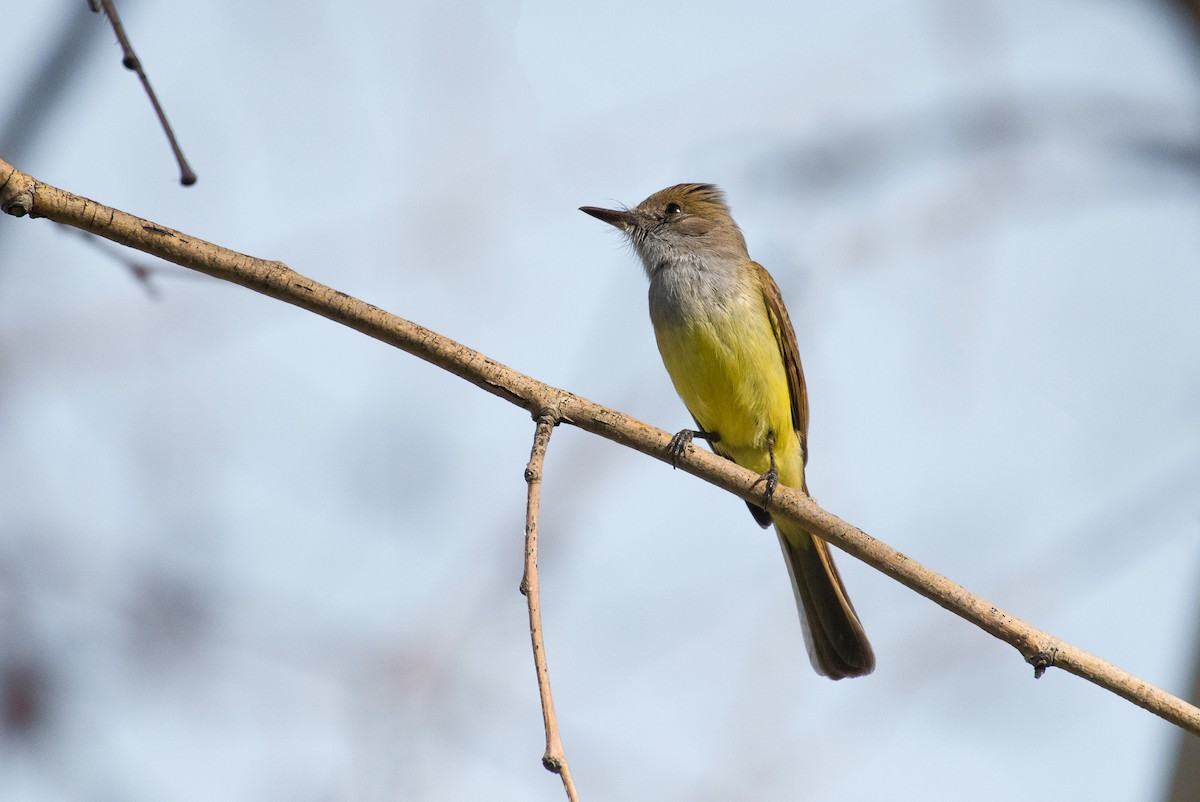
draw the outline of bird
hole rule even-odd
[[[733,218],[723,192],[711,183],[683,183],[658,191],[633,208],[613,209],[585,206],[580,210],[623,231],[649,276],[649,310],[657,345],[672,383],[699,428],[681,430],[667,448],[674,463],[696,438],[707,441],[715,453],[759,474],[765,505],[779,482],[808,494],[805,473],[808,456],[808,398],[796,337],[779,288],[767,270],[750,258],[743,234]],[[817,673],[835,680],[871,674],[875,666],[875,655],[825,541],[795,522],[774,518],[759,504],[747,502],[754,519],[765,528],[774,524],[789,572],[811,662]]]

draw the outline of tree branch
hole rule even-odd
[[[141,63],[134,51],[116,10],[113,0],[89,0],[89,6],[93,12],[103,12],[110,22],[123,52],[122,65],[137,74],[152,105],[171,148],[180,170],[180,183],[187,187],[196,183],[197,177],[185,158],[158,98],[152,87]]]
[[[301,307],[392,345],[448,371],[540,417],[547,415],[669,463],[669,434],[586,399],[535,380],[457,342],[296,273],[282,263],[249,257],[39,182],[0,159],[0,210],[12,215],[42,217],[94,233],[105,238]],[[1200,735],[1200,709],[1127,673],[1108,662],[1064,642],[1020,620],[824,510],[802,493],[780,486],[767,507],[769,512],[795,521],[873,567],[1016,648],[1039,676],[1054,665],[1096,684],[1193,733]],[[753,488],[759,476],[707,451],[691,448],[678,459],[678,467],[744,499],[763,503]]]
[[[538,418],[531,455],[524,474],[528,486],[524,570],[520,591],[527,599],[531,638],[546,737],[546,746],[542,761],[546,769],[561,776],[569,802],[579,802],[561,742],[551,692],[540,611],[540,596],[537,566],[538,554],[538,523],[540,507],[540,491],[544,461],[550,438],[557,421],[552,415],[544,415]]]

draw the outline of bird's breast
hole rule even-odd
[[[792,437],[790,393],[779,345],[760,289],[754,282],[754,273],[747,261],[746,270],[705,270],[703,265],[682,265],[658,269],[651,280],[650,311],[659,350],[676,390],[701,428],[721,436],[717,448],[752,470],[767,470],[766,436],[773,431],[779,439]]]

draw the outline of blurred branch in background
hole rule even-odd
[[[1197,802],[1200,798],[1200,737],[1191,736],[1186,733],[1178,733],[1176,740],[1175,756],[1171,782],[1164,802]],[[1191,684],[1188,698],[1193,701],[1200,700],[1200,617],[1198,615],[1196,631],[1190,640],[1196,652],[1196,657],[1193,661]]]
[[[754,170],[754,176],[765,186],[775,185],[800,198],[846,190],[889,175],[910,171],[920,162],[974,159],[997,153],[1020,151],[1042,143],[1069,143],[1073,149],[1091,149],[1106,158],[1121,157],[1200,175],[1200,145],[1194,137],[1196,121],[1192,109],[1127,95],[1023,94],[1018,98],[1003,93],[991,96],[974,95],[899,116],[885,117],[872,124],[831,129],[826,135],[805,141],[800,149],[773,154]]]
[[[30,551],[15,555],[5,548],[0,556],[0,642],[4,643],[0,663],[0,732],[6,753],[15,754],[26,742],[37,742],[51,728],[62,702],[51,637],[36,621],[37,593],[43,589],[27,578]],[[0,143],[14,158],[31,158],[36,141],[54,127],[48,122],[67,95],[83,66],[91,60],[91,49],[99,44],[92,19],[76,8],[64,9],[55,39],[44,42],[35,64],[7,64],[9,74],[24,66],[16,85],[22,88],[0,124]],[[0,359],[0,388],[11,391],[6,360]],[[9,261],[0,259],[0,267],[8,267]]]
[[[1168,0],[1168,5],[1172,6],[1183,12],[1190,20],[1191,33],[1196,37],[1198,43],[1200,43],[1200,0]]]
[[[207,276],[191,271],[181,271],[171,267],[152,265],[144,261],[128,257],[124,250],[118,250],[109,245],[106,240],[76,229],[67,228],[66,230],[75,232],[90,246],[125,268],[130,274],[145,290],[149,298],[157,300],[162,296],[159,286],[151,281],[154,275],[196,280],[207,280]]]
[[[1166,802],[1200,802],[1200,739],[1179,732],[1176,736],[1175,758],[1171,781],[1166,796]],[[1169,4],[1181,10],[1188,23],[1187,27],[1191,34],[1193,59],[1200,64],[1200,0],[1169,0]],[[1190,639],[1193,646],[1193,656],[1191,660],[1191,686],[1186,698],[1194,705],[1200,705],[1200,618],[1198,618],[1196,634]],[[1193,161],[1200,161],[1195,155],[1200,144],[1193,139],[1190,144]]]
[[[29,79],[21,82],[24,89],[16,103],[8,112],[4,123],[0,127],[0,140],[10,158],[23,159],[35,137],[44,136],[49,127],[46,122],[55,106],[63,99],[66,90],[83,64],[89,60],[89,47],[94,46],[99,40],[91,34],[93,30],[92,20],[85,14],[70,12],[59,28],[61,32],[58,38],[47,46],[38,66],[24,71]]]

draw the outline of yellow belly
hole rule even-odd
[[[720,436],[714,448],[748,469],[764,474],[769,468],[767,435],[774,434],[774,447],[781,483],[794,487],[803,487],[803,461],[792,419],[790,393],[781,352],[761,297],[754,293],[742,301],[707,311],[702,320],[694,317],[656,322],[655,333],[662,359],[679,395],[701,428]]]

